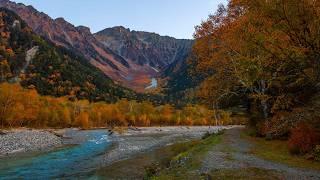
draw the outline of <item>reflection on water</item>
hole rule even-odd
[[[84,136],[85,140],[81,144],[67,148],[62,149],[43,154],[26,157],[12,157],[4,159],[0,159],[0,179],[48,179],[74,176],[81,177],[85,176],[85,174],[99,167],[99,155],[102,155],[106,150],[109,145],[108,139],[107,132],[102,130],[96,130],[94,131],[82,131],[80,136]]]

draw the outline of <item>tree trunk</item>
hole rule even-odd
[[[216,103],[213,103],[213,110],[215,121],[215,125],[218,126],[218,121],[219,119],[217,113],[217,107]]]
[[[267,101],[266,99],[262,99],[261,102],[262,109],[263,113],[263,115],[265,119],[268,118],[268,106]],[[264,96],[265,95],[266,89],[266,84],[264,80],[261,80],[261,92]]]

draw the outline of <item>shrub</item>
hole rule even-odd
[[[291,135],[288,142],[289,149],[291,153],[296,154],[305,154],[312,151],[315,148],[319,141],[319,135],[314,128],[313,128],[309,125],[305,123],[299,123],[296,127],[291,130]]]

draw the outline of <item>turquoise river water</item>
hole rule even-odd
[[[82,136],[85,138],[79,144],[59,149],[45,153],[39,154],[34,154],[26,156],[8,157],[9,158],[0,159],[0,179],[75,179],[73,178],[80,179],[90,177],[90,173],[102,166],[101,162],[102,156],[106,151],[110,145],[106,130],[94,130],[92,131],[84,131],[78,136]]]

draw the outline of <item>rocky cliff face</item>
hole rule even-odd
[[[191,49],[193,41],[189,40],[181,40],[166,36],[161,36],[157,34],[139,31],[131,31],[129,29],[119,26],[120,27],[108,28],[95,34],[95,37],[101,42],[109,48],[120,55],[127,60],[131,61],[140,66],[147,65],[158,70],[162,70],[174,62],[188,55]]]

